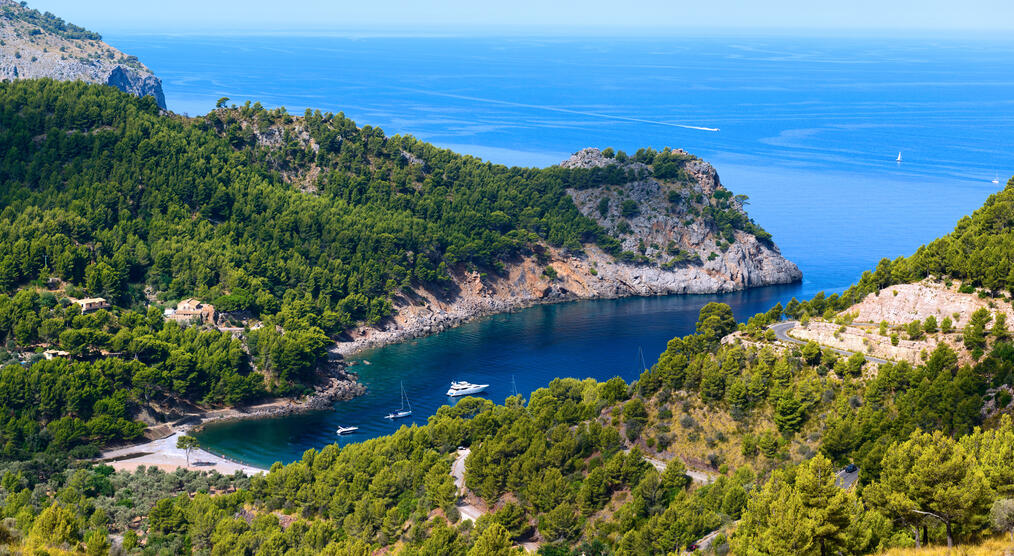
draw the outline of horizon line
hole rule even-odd
[[[683,26],[576,24],[468,24],[436,24],[430,25],[408,24],[386,25],[379,23],[346,24],[332,27],[263,27],[253,26],[231,29],[213,25],[188,29],[150,29],[118,26],[114,23],[106,26],[102,34],[125,36],[246,36],[376,38],[470,38],[529,37],[542,39],[588,37],[635,38],[723,38],[731,36],[738,38],[827,38],[932,39],[943,40],[952,39],[1014,42],[1008,28],[1000,27],[936,28],[928,27],[910,27],[750,26]]]

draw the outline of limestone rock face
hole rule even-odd
[[[802,276],[797,266],[783,257],[774,243],[740,229],[721,229],[714,215],[721,212],[723,219],[729,215],[749,222],[741,201],[734,197],[722,186],[717,173],[711,165],[681,150],[674,151],[681,160],[679,178],[657,180],[645,164],[608,158],[597,149],[583,149],[563,163],[562,167],[590,169],[616,165],[636,179],[621,185],[573,188],[568,191],[580,211],[620,238],[624,251],[641,254],[637,273],[643,281],[657,284],[660,293],[683,293],[684,289],[697,293],[709,293],[798,281]]]
[[[139,96],[152,96],[164,110],[166,106],[161,80],[133,56],[129,56],[105,43],[98,34],[67,23],[54,16],[42,14],[11,0],[0,0],[0,40],[4,44],[0,49],[0,80],[48,78],[61,81],[77,80],[113,86],[125,92]]]

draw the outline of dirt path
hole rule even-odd
[[[707,485],[715,481],[716,475],[712,473],[687,468],[685,473],[694,481]],[[668,462],[663,460],[647,456],[644,456],[644,460],[648,462],[660,472],[664,472]]]
[[[463,519],[467,519],[475,521],[486,512],[478,507],[468,502],[467,499],[468,491],[464,484],[465,460],[470,453],[470,449],[466,448],[458,450],[456,458],[452,465],[451,472],[460,501],[458,502],[457,507]]]

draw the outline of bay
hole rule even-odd
[[[586,146],[624,149],[681,147],[713,163],[730,190],[750,196],[749,214],[771,233],[784,254],[804,271],[804,283],[718,296],[688,296],[567,303],[487,318],[432,337],[363,353],[372,364],[355,366],[369,390],[366,396],[337,404],[334,412],[208,426],[200,438],[211,449],[257,465],[296,459],[305,449],[332,443],[337,424],[361,426],[361,433],[341,442],[358,441],[397,429],[381,417],[399,405],[399,381],[404,381],[419,424],[448,398],[443,395],[452,378],[491,383],[489,398],[501,402],[511,389],[511,375],[524,395],[559,376],[633,379],[641,368],[639,349],[649,365],[671,337],[691,332],[700,306],[712,300],[730,303],[740,319],[795,296],[804,299],[819,291],[842,291],[882,257],[898,257],[945,233],[997,188],[990,180],[1014,171],[1010,155],[1014,148],[1014,42],[973,37],[905,39],[639,36],[635,37],[382,37],[347,32],[313,36],[201,36],[123,35],[105,37],[115,46],[138,56],[163,79],[169,107],[177,112],[204,113],[221,97],[285,107],[297,115],[307,108],[339,112],[391,134],[407,134],[497,163],[547,166]]]

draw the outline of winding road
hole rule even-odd
[[[787,321],[781,323],[775,324],[768,327],[774,332],[777,339],[786,343],[804,345],[808,342],[788,336],[787,332],[799,324],[795,321]],[[847,357],[852,355],[856,352],[852,352],[824,346],[820,346],[824,349],[828,349],[836,353]],[[889,361],[863,354],[867,361],[879,364],[887,364]]]

